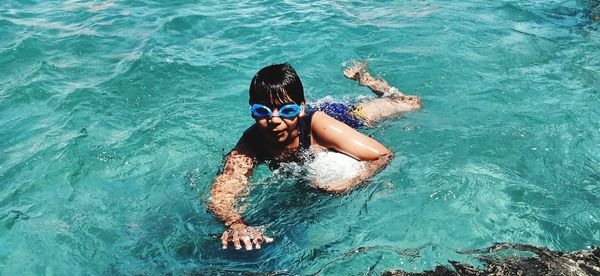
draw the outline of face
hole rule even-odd
[[[282,106],[268,107],[272,112],[272,116],[260,117],[255,117],[256,123],[262,133],[272,144],[287,145],[294,143],[294,142],[298,136],[298,127],[299,117],[304,116],[304,109],[302,104],[302,109],[298,115],[292,118],[286,118],[279,116],[280,109],[285,105]]]

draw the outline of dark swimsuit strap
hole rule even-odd
[[[312,118],[316,110],[307,110],[305,116],[301,117],[299,123],[298,122],[298,127],[300,142],[300,146],[302,149],[306,149],[310,148],[311,142],[311,126]]]

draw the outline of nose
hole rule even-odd
[[[281,123],[282,120],[280,116],[279,118],[278,108],[277,110],[276,108],[272,110],[272,114],[269,120],[270,122],[274,124],[278,124]]]
[[[282,119],[280,118],[278,114],[276,116],[275,112],[269,119],[270,122],[274,124],[278,124],[281,123]]]

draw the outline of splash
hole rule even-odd
[[[313,183],[319,187],[323,186],[327,186],[337,182],[351,179],[357,177],[365,168],[364,163],[356,160],[344,154],[331,151],[324,151],[317,154],[313,160],[308,165],[308,174]]]

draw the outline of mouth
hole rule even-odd
[[[284,135],[285,134],[285,130],[280,130],[282,131],[274,131],[271,133],[278,137],[280,137]]]
[[[263,127],[262,132],[271,139],[277,140],[278,141],[284,138],[287,134],[287,128],[281,128],[275,127],[273,128],[264,128]]]

